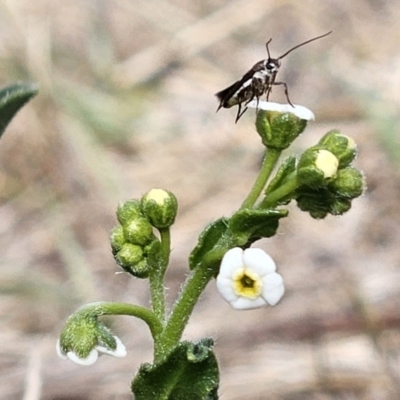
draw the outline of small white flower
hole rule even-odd
[[[60,340],[57,341],[56,350],[59,357],[63,359],[68,359],[73,362],[80,365],[88,366],[93,364],[96,362],[99,355],[104,354],[112,355],[112,356],[120,358],[125,357],[127,353],[125,347],[121,341],[117,336],[113,336],[116,342],[117,346],[115,350],[109,348],[104,346],[100,345],[95,346],[90,352],[87,357],[83,358],[79,357],[74,351],[69,351],[65,353],[61,350]]]
[[[238,247],[230,250],[225,254],[222,260],[219,274],[216,280],[218,290],[227,301],[236,309],[249,309],[261,307],[265,305],[276,305],[284,294],[284,286],[282,276],[276,272],[276,266],[272,258],[261,249],[251,248],[244,250]]]
[[[291,113],[301,119],[310,121],[315,119],[314,113],[309,109],[303,106],[297,105],[293,106],[289,104],[284,104],[259,100],[257,103],[257,100],[252,100],[246,107],[251,108],[261,109],[267,111],[274,111],[282,113]]]

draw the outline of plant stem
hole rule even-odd
[[[77,310],[76,314],[87,314],[95,316],[114,315],[124,315],[137,317],[145,322],[148,326],[155,341],[161,333],[163,327],[159,320],[152,311],[146,308],[128,303],[112,302],[96,302],[94,303],[90,303]]]
[[[202,264],[194,269],[188,277],[174,306],[160,341],[162,346],[155,356],[155,360],[159,361],[169,353],[179,341],[186,325],[195,305],[208,283],[215,274],[215,270],[213,266],[220,261],[226,250],[222,249],[209,252],[204,259]]]
[[[165,319],[165,294],[163,278],[164,278],[165,272],[169,262],[170,248],[170,232],[169,227],[165,229],[160,229],[161,249],[162,258],[162,262],[151,273],[149,277],[149,282],[152,308],[154,312],[158,319],[164,323]]]
[[[281,154],[281,150],[279,150],[272,148],[268,148],[263,160],[263,163],[259,174],[249,194],[242,204],[240,208],[241,209],[249,208],[253,207],[263,190]]]
[[[267,208],[275,208],[280,199],[284,198],[293,192],[298,188],[298,184],[296,172],[294,172],[288,176],[288,180],[282,185],[275,190],[268,194],[259,205],[258,208],[266,209]]]

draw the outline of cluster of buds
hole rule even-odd
[[[161,247],[160,242],[153,231],[153,227],[159,230],[168,229],[174,222],[177,212],[177,201],[175,196],[170,192],[160,189],[152,189],[139,200],[129,200],[122,203],[118,206],[117,213],[117,218],[120,224],[112,230],[110,239],[113,254],[116,261],[125,271],[139,278],[147,278],[152,268],[159,265],[161,254]]]
[[[352,200],[362,194],[365,188],[365,182],[364,177],[361,171],[351,165],[356,156],[357,152],[355,143],[352,139],[336,130],[329,132],[321,139],[317,145],[310,148],[303,153],[297,165],[297,177],[299,186],[296,192],[296,200],[298,205],[301,210],[309,212],[313,218],[323,218],[328,214],[337,215],[341,215],[350,209]]]
[[[357,154],[356,144],[352,139],[336,130],[331,130],[316,145],[308,149],[303,153],[298,161],[292,155],[282,164],[275,177],[271,182],[265,192],[266,197],[262,204],[272,205],[270,194],[280,188],[281,192],[286,183],[289,191],[279,198],[275,205],[285,204],[294,199],[301,210],[308,212],[314,218],[325,218],[328,214],[341,215],[350,209],[352,200],[362,194],[365,189],[365,181],[362,172],[351,165]],[[260,105],[261,110],[257,114],[256,125],[257,131],[268,151],[280,152],[288,147],[303,131],[308,120],[313,120],[313,113],[301,106],[295,106],[291,112],[289,105],[277,105],[273,103],[264,103]],[[277,192],[271,197],[275,200]]]

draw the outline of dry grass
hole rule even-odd
[[[398,241],[400,232],[398,152],[400,56],[398,50],[400,8],[389,0],[318,1],[208,0],[128,0],[110,1],[10,0],[0,3],[0,75],[4,85],[18,80],[39,82],[41,94],[19,113],[0,142],[0,242],[1,254],[0,287],[0,399],[53,400],[129,399],[129,382],[140,363],[151,359],[151,345],[147,330],[140,322],[119,317],[112,322],[130,351],[123,361],[104,358],[91,368],[81,368],[56,358],[54,344],[66,317],[82,303],[102,299],[147,303],[148,297],[145,282],[128,281],[119,274],[109,251],[108,234],[114,223],[114,210],[119,200],[138,196],[156,185],[172,190],[180,200],[180,217],[173,231],[173,262],[168,277],[171,302],[187,272],[187,256],[204,224],[222,215],[229,215],[241,203],[255,175],[263,151],[254,132],[251,111],[235,127],[233,110],[216,112],[214,94],[242,75],[251,65],[265,56],[264,42],[272,35],[271,53],[277,56],[299,42],[332,29],[333,35],[289,55],[279,76],[289,84],[291,100],[314,109],[317,119],[299,141],[298,147],[310,145],[329,129],[338,128],[358,141],[361,152],[357,164],[366,174],[369,190],[345,217],[314,221],[293,207],[290,217],[282,223],[278,236],[261,244],[277,260],[289,288],[282,302],[275,308],[240,313],[229,308],[210,285],[196,310],[184,337],[195,340],[205,335],[214,335],[222,373],[221,399],[320,400],[336,399],[389,400],[400,399],[400,255]],[[278,87],[273,99],[284,99]]]

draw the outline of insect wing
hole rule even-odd
[[[216,96],[220,101],[219,107],[218,107],[217,111],[222,107],[226,108],[230,108],[238,103],[238,101],[235,101],[235,95],[239,90],[242,86],[242,81],[238,81],[233,84],[225,89],[215,94]]]
[[[264,69],[264,61],[260,61],[253,66],[241,79],[225,89],[215,94],[220,101],[220,104],[217,111],[222,107],[229,108],[242,102],[250,100],[253,96],[251,87],[253,76],[259,71]]]

